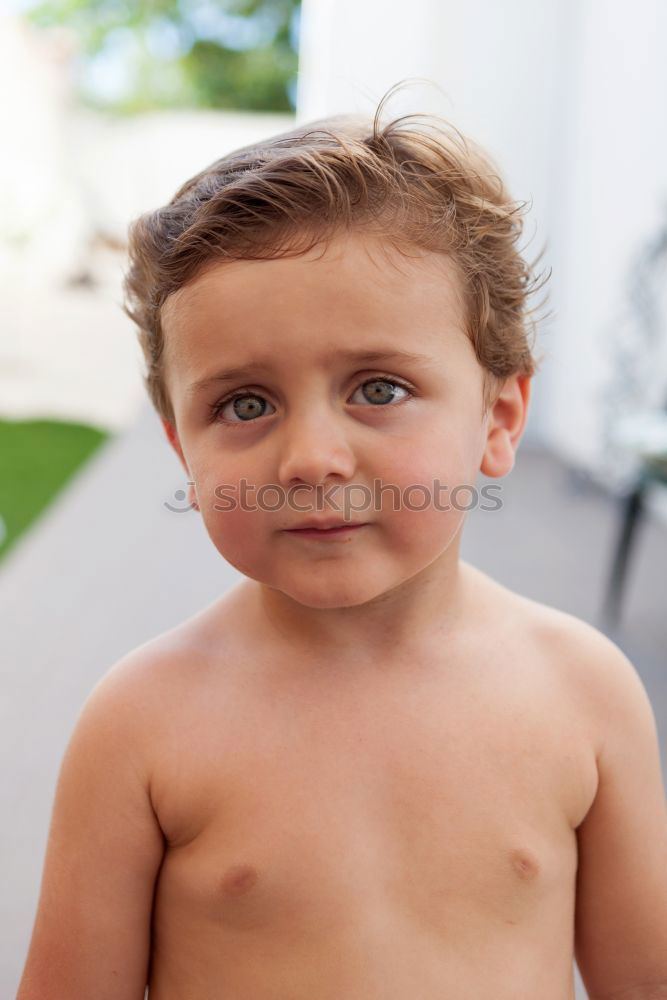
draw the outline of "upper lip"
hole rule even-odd
[[[358,526],[364,522],[352,522],[337,518],[328,518],[324,519],[314,519],[306,520],[290,527],[284,530],[294,530],[315,529],[324,530],[344,526],[351,527]]]

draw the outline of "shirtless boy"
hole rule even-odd
[[[191,484],[191,498],[217,551],[246,578],[201,612],[124,656],[102,677],[85,703],[64,757],[57,786],[39,904],[18,1000],[142,1000],[147,985],[150,1000],[573,1000],[573,957],[593,1000],[667,999],[667,817],[655,717],[637,671],[611,641],[580,620],[511,592],[459,558],[460,532],[478,474],[500,478],[510,473],[525,423],[535,362],[528,342],[532,273],[517,251],[522,216],[485,155],[446,127],[426,128],[408,117],[382,125],[380,110],[374,122],[337,116],[230,154],[187,182],[168,205],[142,217],[132,226],[126,309],[138,325],[147,363],[147,389]]]

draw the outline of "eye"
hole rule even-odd
[[[223,419],[225,423],[246,423],[253,422],[256,417],[266,415],[266,405],[270,406],[264,398],[258,394],[250,392],[240,392],[215,403],[210,406],[211,414],[211,420]],[[224,412],[228,407],[232,407],[231,411],[238,419],[228,416],[224,416]]]
[[[393,402],[396,398],[396,389],[410,396],[411,394],[410,390],[401,383],[392,379],[384,378],[374,378],[364,382],[356,392],[363,391],[366,399],[370,401],[375,406],[381,406]],[[367,392],[367,387],[371,387]]]
[[[237,392],[209,406],[211,422],[220,421],[224,423],[240,425],[256,422],[256,418],[268,415],[265,406],[272,406],[264,397],[257,393],[249,391],[237,391]],[[378,377],[364,381],[354,393],[365,392],[365,399],[375,407],[383,406],[396,400],[396,389],[409,397],[413,394],[406,386],[394,379]],[[228,408],[232,409],[225,415]],[[371,387],[367,392],[367,387]]]

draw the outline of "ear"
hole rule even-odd
[[[172,422],[165,418],[161,417],[160,419],[169,442],[178,456],[185,471],[189,476],[189,470],[182,449],[176,428]]]
[[[170,444],[178,456],[181,463],[185,471],[189,482],[188,489],[188,502],[199,509],[196,494],[194,482],[190,483],[190,472],[182,448],[175,425],[166,418],[160,417],[165,433]]]
[[[516,451],[526,423],[531,384],[531,376],[516,373],[507,378],[491,407],[488,418],[486,443],[479,470],[485,475],[492,477],[501,477],[507,475],[513,468]]]

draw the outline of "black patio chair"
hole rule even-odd
[[[620,500],[621,515],[619,529],[613,554],[608,578],[602,613],[603,622],[610,627],[619,623],[631,556],[635,548],[640,527],[646,512],[645,500],[648,493],[655,485],[667,487],[667,452],[643,455],[642,462],[638,478],[630,493]]]
[[[663,416],[667,417],[667,397],[661,409],[659,401],[667,373],[661,370],[667,322],[660,296],[664,283],[667,260],[667,202],[663,207],[663,216],[654,233],[640,249],[629,268],[625,320],[616,321],[609,331],[615,346],[615,377],[606,392],[607,442],[610,462],[618,453],[613,437],[620,421],[639,411],[658,416],[662,428],[654,439],[642,441],[640,433],[631,448],[634,470],[619,500],[620,520],[607,578],[601,613],[604,625],[613,627],[619,622],[631,559],[646,511],[646,497],[653,488],[667,486],[667,448],[662,430]],[[646,411],[646,361],[657,375],[661,386],[657,402]]]

